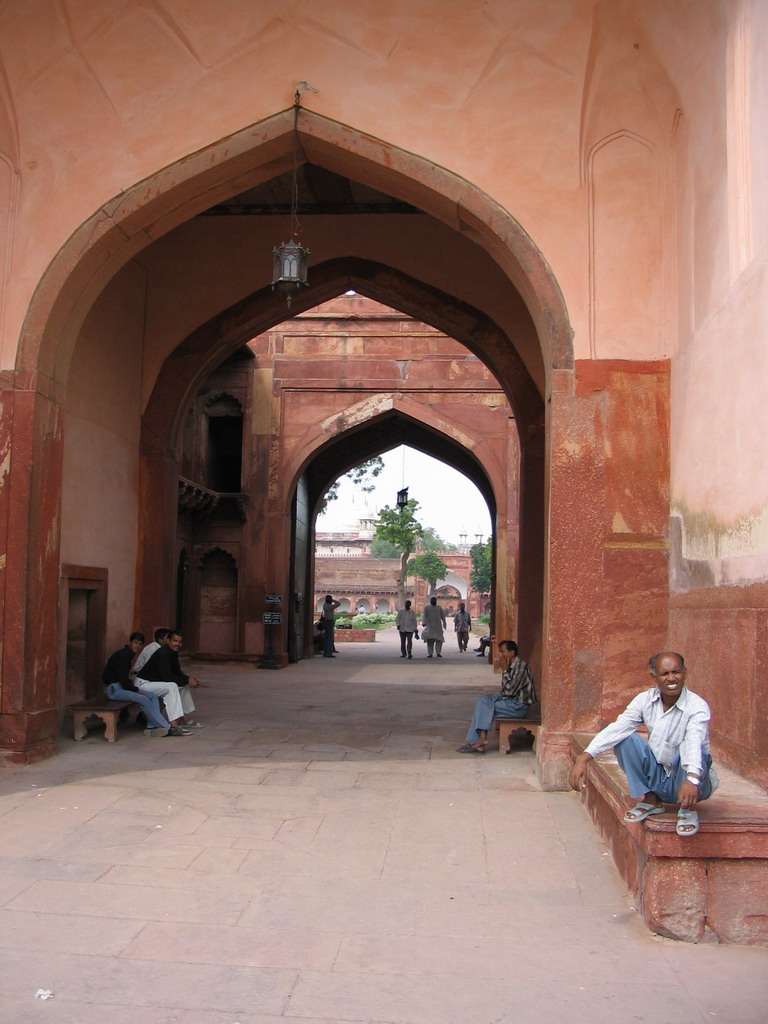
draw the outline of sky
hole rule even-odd
[[[417,518],[426,527],[432,527],[444,541],[460,544],[460,534],[465,533],[469,544],[487,540],[491,532],[491,520],[487,505],[476,487],[467,477],[438,460],[406,446],[401,446],[381,456],[386,467],[375,480],[376,488],[371,494],[365,494],[348,480],[343,478],[338,499],[330,503],[326,511],[317,518],[317,532],[340,532],[360,519],[359,509],[367,504],[373,517],[386,505],[395,507],[398,490],[405,486],[409,489],[408,497],[418,502]]]

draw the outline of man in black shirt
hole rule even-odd
[[[167,644],[161,644],[141,669],[141,680],[136,679],[140,686],[143,681],[154,683],[163,683],[170,687],[176,686],[183,714],[179,724],[184,730],[203,728],[202,724],[189,717],[196,708],[189,690],[200,686],[199,680],[186,674],[181,670],[178,653],[181,649],[183,642],[182,634],[173,630],[169,632]]]
[[[158,697],[153,694],[141,693],[134,684],[130,676],[132,662],[144,643],[144,635],[137,631],[130,635],[128,644],[113,653],[108,660],[102,674],[106,697],[115,700],[130,700],[140,705],[150,725],[145,731],[145,735],[151,737],[177,736],[186,734],[181,729],[171,726],[160,710]]]

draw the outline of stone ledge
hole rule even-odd
[[[340,629],[336,628],[334,632],[334,642],[348,643],[375,642],[376,638],[376,629]]]
[[[625,811],[633,802],[626,790],[626,779],[612,754],[604,754],[589,763],[583,801],[612,854],[616,866],[638,903],[647,926],[654,932],[685,941],[699,942],[706,934],[724,942],[744,944],[768,943],[768,794],[758,786],[717,765],[722,783],[714,796],[699,806],[700,832],[684,839],[675,833],[676,815],[674,810],[627,827],[621,820]],[[583,750],[591,736],[585,733],[571,736],[571,752],[574,757]]]

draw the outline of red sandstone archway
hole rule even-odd
[[[517,634],[538,669],[543,607],[543,496],[536,486],[543,477],[543,406],[528,374],[502,331],[479,312],[470,309],[447,295],[370,261],[345,259],[313,268],[311,285],[294,301],[294,313],[312,308],[317,302],[350,289],[396,307],[456,338],[488,364],[510,398],[520,439],[520,465],[509,470],[509,476],[527,486],[527,504],[514,514],[516,533],[511,549],[507,545],[507,516],[505,510],[502,547],[495,561],[498,587],[507,589],[507,558],[514,567],[501,624],[506,632]],[[335,476],[363,460],[401,443],[414,443],[414,429],[419,429],[417,447],[462,471],[480,488],[495,519],[502,479],[490,481],[480,457],[464,447],[463,432],[433,417],[427,424],[424,410],[401,394],[394,399],[390,415],[373,416],[366,402],[359,421],[354,408],[333,422],[333,437],[321,430],[308,433],[279,480],[271,485],[268,534],[276,548],[276,564],[286,566],[295,559],[296,537],[289,527],[299,481],[304,474],[309,512],[313,519],[317,503]],[[195,392],[214,366],[247,340],[285,319],[285,305],[266,289],[199,328],[165,362],[144,417],[142,436],[144,492],[167,510],[175,501],[179,446],[184,414]],[[154,505],[145,519],[141,548],[147,555],[140,567],[142,621],[163,620],[172,601],[174,551],[156,527],[158,513]],[[313,590],[309,564],[296,568],[293,585],[278,584],[279,567],[273,581],[254,588],[306,594]],[[259,455],[265,466],[272,456],[267,447]],[[526,602],[519,609],[516,595],[524,590]]]
[[[343,416],[337,420],[339,431],[329,440],[318,430],[308,439],[304,448],[310,452],[302,460],[289,493],[292,522],[290,561],[293,568],[289,593],[315,593],[314,568],[315,527],[318,505],[330,484],[348,469],[364,460],[405,444],[432,456],[461,471],[480,491],[487,503],[493,527],[493,559],[496,567],[498,622],[494,624],[505,634],[517,633],[517,608],[519,552],[519,533],[511,524],[517,521],[517,508],[511,509],[510,503],[517,504],[517,467],[508,467],[508,477],[499,471],[498,460],[492,457],[493,446],[482,437],[460,429],[403,396],[394,396],[388,411],[369,416],[363,422],[356,422],[356,409],[350,409],[346,428]],[[290,622],[299,621],[297,647],[302,650],[302,636],[308,637],[303,648],[309,652],[310,625],[307,610],[291,608]],[[311,513],[309,519],[297,514],[297,506],[305,504]],[[527,620],[535,617],[527,608]],[[302,453],[296,452],[297,462]]]
[[[294,117],[291,109],[224,140],[130,188],[95,213],[63,247],[38,286],[25,319],[16,365],[17,390],[14,397],[14,505],[8,522],[18,544],[9,551],[7,571],[27,600],[6,611],[6,629],[19,638],[17,650],[4,652],[4,707],[14,709],[0,721],[0,748],[15,750],[21,759],[49,750],[55,727],[56,600],[60,558],[58,541],[63,443],[63,415],[72,356],[79,346],[105,344],[99,337],[84,334],[86,319],[114,299],[106,295],[140,253],[147,275],[199,244],[200,223],[193,218],[218,198],[258,184],[291,167]],[[543,578],[545,457],[542,396],[548,392],[553,371],[572,371],[571,331],[560,291],[540,252],[512,216],[471,184],[425,160],[309,112],[300,111],[298,131],[306,160],[377,187],[417,207],[427,215],[413,241],[398,223],[388,235],[373,239],[365,230],[352,245],[385,271],[346,271],[346,280],[366,294],[395,304],[465,342],[487,362],[510,395],[521,426],[524,497],[523,527],[530,542],[524,547],[535,568],[530,577]],[[143,335],[148,367],[172,366],[175,379],[170,402],[176,417],[206,365],[215,365],[255,322],[242,307],[261,295],[261,327],[277,322],[281,300],[268,293],[267,269],[255,269],[250,289],[234,302],[225,302],[211,288],[208,297],[227,327],[206,354],[175,341],[172,319],[153,338]],[[175,458],[166,446],[167,434],[153,436],[152,408],[147,409],[144,456],[171,469]],[[149,469],[139,503],[146,516],[164,522],[169,512],[168,491],[148,491]],[[338,263],[322,289],[322,274],[307,301],[311,305],[338,291]],[[346,233],[329,231],[328,267],[333,267]],[[190,271],[188,287],[199,295],[199,283]],[[186,297],[167,285],[181,308]],[[440,291],[451,300],[438,310]]]

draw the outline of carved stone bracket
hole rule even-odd
[[[248,495],[240,493],[224,493],[211,490],[193,482],[183,477],[179,477],[178,510],[180,514],[191,513],[199,517],[210,517],[217,508],[222,512],[229,512],[233,509],[236,516],[242,521],[246,521],[246,508],[248,501]]]

